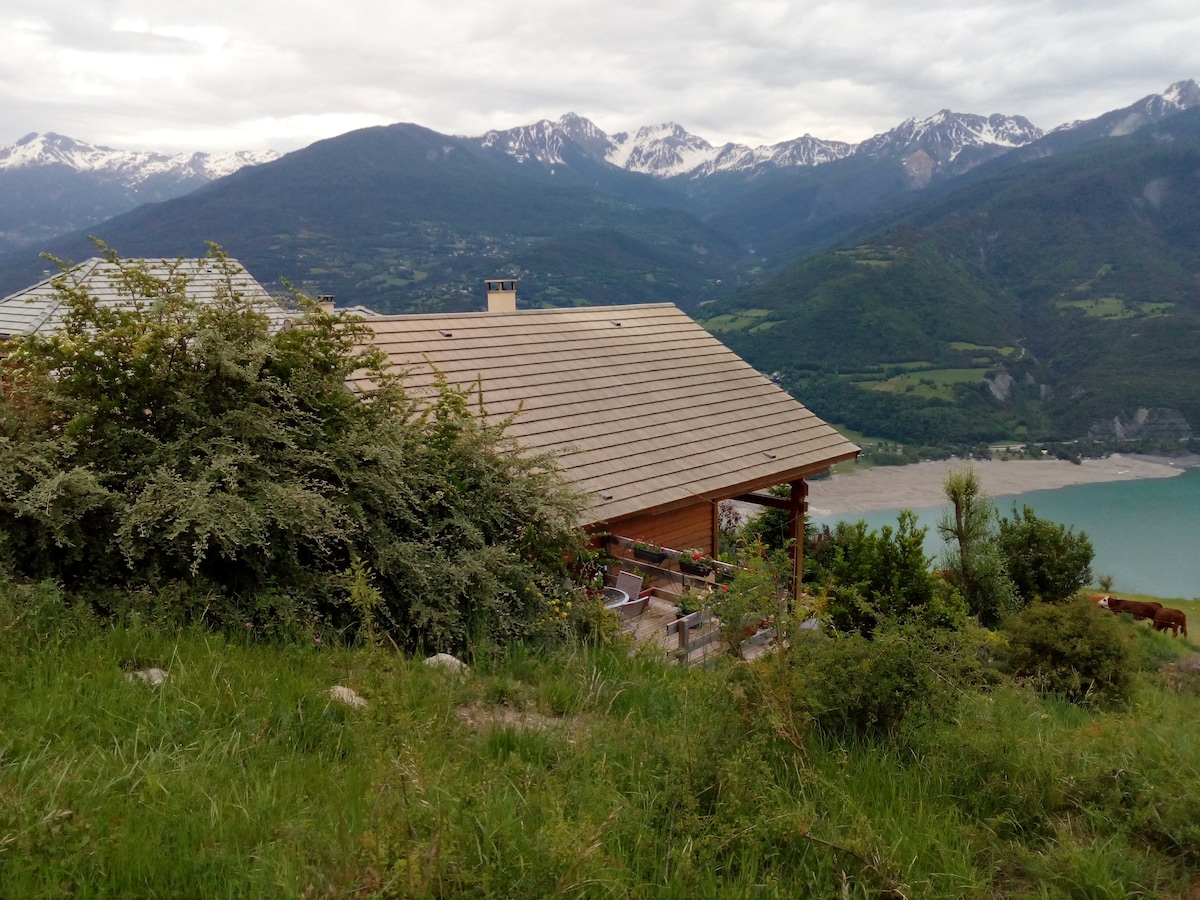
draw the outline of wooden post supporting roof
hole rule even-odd
[[[791,600],[788,605],[791,612],[791,602],[800,598],[804,553],[804,536],[807,508],[808,485],[804,479],[799,479],[790,483],[791,489],[789,501],[789,554],[792,564]]]

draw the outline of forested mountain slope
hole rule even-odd
[[[1200,367],[1200,110],[1193,109],[1128,136],[1104,140],[1017,166],[983,167],[957,187],[896,217],[892,225],[871,235],[860,234],[852,247],[815,256],[761,285],[705,309],[704,318],[728,342],[760,368],[786,371],[795,384],[829,395],[825,417],[892,421],[896,438],[936,439],[937,428],[922,430],[910,420],[917,409],[939,422],[946,439],[975,440],[1019,434],[1048,434],[1065,438],[1125,430],[1140,408],[1173,410],[1189,424],[1200,423],[1200,396],[1191,384]],[[1188,434],[1175,415],[1153,413],[1162,437]],[[813,377],[837,372],[837,381]]]

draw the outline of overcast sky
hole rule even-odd
[[[714,143],[770,144],[804,135],[855,142],[947,107],[957,112],[1021,114],[1044,129],[1125,106],[1176,81],[1200,77],[1200,14],[1195,0],[967,0],[792,2],[781,0],[420,0],[211,0],[198,4],[111,0],[5,0],[0,13],[0,147],[30,132],[55,131],[78,139],[125,149],[164,150],[292,149],[369,124],[414,122],[445,133],[475,135],[576,111],[610,134],[671,120]]]

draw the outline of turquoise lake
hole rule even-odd
[[[1192,468],[1175,477],[1079,485],[994,498],[999,512],[1010,516],[1014,504],[1032,506],[1037,515],[1086,532],[1094,547],[1093,575],[1097,579],[1103,575],[1113,576],[1113,593],[1143,593],[1170,598],[1200,598],[1200,468]],[[831,524],[839,520],[866,521],[872,529],[895,524],[899,510],[812,517],[815,524]],[[926,553],[937,560],[944,545],[936,532],[936,523],[947,507],[913,510],[927,528]]]

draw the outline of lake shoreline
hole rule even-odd
[[[1188,468],[1200,466],[1200,454],[1172,458],[1127,454],[1114,454],[1104,459],[1086,459],[1077,464],[1062,460],[940,460],[900,466],[878,466],[809,482],[809,514],[815,516],[826,516],[891,509],[925,509],[945,505],[944,482],[950,472],[971,465],[979,475],[984,490],[994,498],[1079,484],[1171,477],[1180,474]]]

